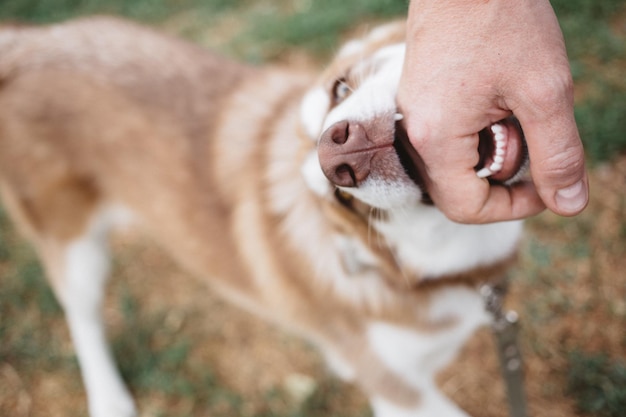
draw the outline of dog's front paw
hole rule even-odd
[[[114,396],[109,396],[105,398],[93,399],[95,400],[89,404],[89,411],[90,417],[137,417],[137,411],[132,397],[128,393],[124,393]]]

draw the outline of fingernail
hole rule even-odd
[[[570,214],[575,214],[581,211],[586,206],[588,197],[587,196],[587,189],[583,181],[579,181],[573,185],[559,190],[557,191],[555,199],[558,207],[563,213]]]

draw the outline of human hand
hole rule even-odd
[[[573,85],[562,34],[556,17],[548,0],[412,0],[409,10],[407,37],[407,53],[398,95],[398,105],[404,119],[411,143],[425,162],[427,190],[439,208],[452,220],[465,223],[482,223],[523,218],[537,214],[546,207],[558,214],[567,216],[578,214],[588,202],[588,182],[584,165],[584,155],[573,113]],[[478,132],[513,113],[517,117],[525,134],[531,163],[531,180],[509,187],[489,184],[488,180],[478,178],[474,169],[478,161]]]

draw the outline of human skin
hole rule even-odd
[[[563,37],[549,0],[412,0],[409,7],[407,39],[407,53],[397,100],[411,142],[425,164],[426,186],[433,201],[452,220],[464,223],[483,223],[525,218],[536,214],[547,208],[560,215],[569,216],[581,213],[588,201],[588,184],[583,150],[573,112],[573,85]],[[478,162],[478,131],[512,114],[518,117],[528,145],[532,180],[510,187],[490,184],[487,179],[478,178],[474,168]]]

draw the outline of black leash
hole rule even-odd
[[[503,303],[506,292],[506,279],[497,284],[485,284],[480,289],[487,311],[493,316],[492,329],[496,342],[503,378],[505,382],[510,413],[511,417],[528,417],[526,403],[522,358],[517,338],[519,331],[519,315],[514,311],[503,311]]]

